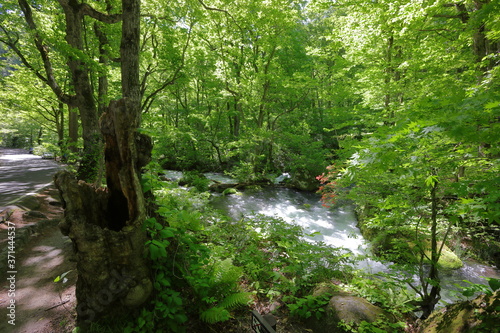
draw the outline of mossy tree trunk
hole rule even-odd
[[[150,266],[145,251],[146,234],[142,227],[146,214],[144,198],[140,182],[140,169],[148,163],[151,150],[151,142],[149,138],[136,132],[140,122],[139,47],[140,0],[122,0],[122,35],[121,46],[122,98],[111,102],[100,119],[100,127],[105,143],[106,188],[101,188],[77,179],[68,172],[59,172],[55,178],[55,183],[59,190],[64,204],[65,212],[64,220],[61,224],[61,230],[71,238],[76,253],[78,276],[76,294],[78,303],[77,308],[77,322],[80,327],[84,327],[90,322],[104,315],[112,316],[125,313],[130,309],[142,305],[150,296],[152,289]]]

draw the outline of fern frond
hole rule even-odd
[[[243,269],[241,267],[233,266],[232,259],[228,258],[215,264],[214,269],[212,276],[212,282],[215,284],[230,284],[238,281],[243,273]]]
[[[240,306],[245,305],[251,300],[251,293],[243,292],[238,293],[232,294],[228,296],[221,302],[220,302],[218,306],[223,308],[230,309]]]
[[[203,311],[200,315],[201,320],[207,323],[212,324],[219,322],[222,322],[227,320],[230,319],[230,315],[228,311],[224,308],[219,306],[215,307],[213,307],[207,310]]]

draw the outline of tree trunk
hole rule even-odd
[[[144,257],[146,234],[142,229],[142,224],[145,218],[145,206],[139,179],[139,169],[149,161],[147,157],[151,149],[151,141],[146,137],[127,130],[127,119],[124,115],[126,104],[123,99],[111,104],[102,121],[102,127],[106,140],[106,168],[111,186],[107,188],[96,188],[92,185],[75,179],[69,172],[64,171],[56,174],[55,183],[60,192],[65,208],[64,220],[60,225],[62,232],[72,239],[76,254],[78,275],[77,288],[77,323],[82,327],[102,315],[122,314],[129,309],[143,304],[148,298],[152,290],[149,261]],[[131,153],[139,150],[139,154]]]
[[[428,275],[428,280],[424,284],[424,296],[422,299],[422,312],[421,319],[425,319],[428,318],[441,298],[440,294],[441,288],[441,283],[439,273],[438,263],[441,252],[438,248],[437,239],[437,228],[438,220],[437,222],[438,206],[437,208],[438,200],[436,193],[438,184],[437,182],[433,184],[431,191],[431,248],[430,269]],[[427,289],[430,283],[431,287],[428,294]]]
[[[64,144],[64,105],[65,104],[60,101],[58,103],[58,107],[56,110],[54,107],[55,123],[58,137],[58,141],[57,143],[59,148],[62,149]]]
[[[87,181],[91,181],[95,180],[99,167],[99,155],[102,154],[102,140],[99,132],[98,115],[89,73],[88,65],[80,58],[76,56],[69,56],[67,63],[70,71],[75,92],[75,95],[71,103],[79,109],[82,126],[82,135],[84,144],[82,160],[78,172],[78,178]],[[66,32],[66,41],[72,47],[83,52],[84,51],[83,32],[83,14],[81,4],[77,1],[58,0],[65,12]]]
[[[100,121],[100,128],[105,140],[105,157],[107,188],[100,188],[76,179],[69,173],[64,171],[56,174],[55,183],[59,190],[64,204],[65,212],[64,220],[60,225],[62,232],[72,239],[76,253],[78,276],[76,294],[78,303],[77,310],[77,324],[83,328],[90,322],[104,315],[112,316],[126,313],[132,308],[142,305],[149,297],[152,291],[150,263],[145,253],[145,244],[147,235],[142,226],[146,216],[145,202],[140,182],[140,169],[150,161],[152,144],[150,138],[137,132],[140,123],[139,56],[139,0],[122,0],[123,17],[121,46],[122,74],[122,98],[116,101],[111,101]]]

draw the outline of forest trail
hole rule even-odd
[[[51,159],[44,159],[41,157],[33,154],[29,154],[27,150],[21,149],[9,149],[0,147],[0,207],[7,205],[12,201],[17,199],[32,192],[35,193],[51,183],[53,175],[64,166]]]
[[[1,212],[0,235],[2,253],[0,267],[2,267],[1,275],[0,306],[0,332],[25,333],[49,333],[70,332],[74,329],[76,315],[75,311],[76,299],[75,295],[76,271],[76,264],[71,260],[72,252],[71,242],[68,237],[62,235],[58,227],[58,223],[62,216],[62,208],[57,203],[57,191],[52,187],[48,187],[30,198],[24,198],[20,203],[29,201],[33,209],[26,209],[25,205],[11,206]],[[15,241],[14,257],[9,257],[5,252],[10,246],[8,236],[8,227],[15,223],[16,236]],[[67,280],[64,284],[60,281],[56,283],[53,279],[68,271],[66,276]],[[14,300],[15,310],[11,305]],[[9,266],[14,263],[14,268]],[[8,262],[9,259],[16,262]],[[15,285],[10,283],[15,281]]]

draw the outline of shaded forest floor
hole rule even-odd
[[[16,206],[11,206],[2,213],[2,220],[14,223],[16,228],[15,274],[9,273],[12,269],[6,267],[7,257],[2,255],[2,262],[0,298],[0,332],[31,333],[47,333],[70,332],[74,329],[76,310],[75,284],[77,275],[75,262],[71,260],[72,252],[71,241],[59,232],[58,223],[62,215],[62,209],[55,199],[58,192],[52,188],[46,188],[34,196],[22,199]],[[0,224],[0,237],[2,250],[6,250],[8,223],[4,222]],[[15,325],[11,325],[13,316],[9,317],[11,300],[15,300]],[[56,277],[68,271],[66,284],[53,282]],[[8,279],[15,275],[15,296]]]

